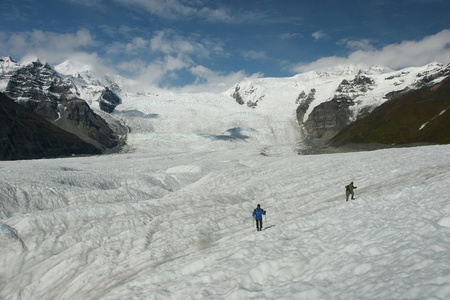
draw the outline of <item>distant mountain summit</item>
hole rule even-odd
[[[263,144],[275,143],[280,144],[301,141],[311,142],[315,145],[325,145],[334,136],[349,125],[370,115],[377,107],[404,94],[429,88],[441,82],[450,75],[450,65],[432,63],[425,66],[393,70],[382,66],[348,65],[301,73],[289,78],[245,78],[223,93],[175,93],[159,94],[133,91],[134,82],[116,75],[108,75],[88,65],[82,65],[67,61],[53,67],[36,59],[23,65],[8,57],[0,57],[0,91],[35,114],[97,148],[101,153],[116,152],[124,147],[130,125],[140,132],[180,133],[198,135],[204,137],[222,137],[230,132],[246,132],[246,140],[252,139]]]
[[[124,142],[120,134],[114,131],[110,126],[99,114],[94,112],[87,103],[74,92],[77,88],[70,78],[60,76],[49,64],[45,64],[36,60],[22,66],[10,58],[0,58],[0,80],[5,95],[24,107],[62,129],[75,135],[82,140],[94,146],[101,152],[109,152],[121,147]],[[112,111],[114,107],[107,107],[111,102],[120,103],[120,99],[115,98],[113,93],[104,87],[100,94],[105,100],[106,111]]]
[[[425,144],[446,144],[450,143],[450,76],[439,83],[432,86],[424,86],[419,89],[406,91],[395,96],[378,107],[365,117],[357,120],[342,130],[329,141],[328,144],[335,147],[359,144],[372,144],[395,145],[416,144],[420,143]]]
[[[100,72],[87,65],[81,65],[70,61],[66,61],[54,67],[59,75],[71,81],[72,85],[72,92],[80,98],[86,101],[92,107],[98,107],[102,110],[109,113],[113,112],[116,106],[122,103],[122,100],[120,95],[123,91],[121,87],[125,84],[126,80],[118,75],[111,76]]]
[[[303,73],[289,78],[269,78],[245,79],[238,83],[227,92],[240,105],[244,105],[256,110],[273,112],[274,114],[287,109],[294,116],[304,132],[305,137],[320,143],[325,142],[349,124],[368,115],[374,109],[386,101],[399,94],[429,86],[442,81],[445,77],[450,75],[450,65],[445,66],[436,62],[422,67],[414,67],[395,71],[381,66],[350,65]]]

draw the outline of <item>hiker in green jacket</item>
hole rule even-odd
[[[351,199],[354,200],[354,189],[358,188],[355,185],[354,187],[353,181],[348,185],[346,187],[346,200],[347,202],[350,194],[352,196]]]

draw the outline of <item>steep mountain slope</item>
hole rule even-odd
[[[188,146],[192,139],[256,142],[262,145],[281,145],[296,144],[301,141],[310,141],[314,144],[322,145],[349,124],[367,115],[374,109],[389,99],[405,92],[431,86],[441,81],[450,74],[450,66],[434,63],[421,67],[413,67],[395,71],[381,66],[349,65],[302,73],[289,78],[245,78],[224,93],[158,93],[133,91],[134,82],[115,75],[107,75],[86,65],[80,65],[67,61],[53,68],[37,61],[22,66],[9,58],[1,58],[0,91],[5,90],[15,101],[24,105],[64,129],[103,150],[111,152],[122,147],[127,136],[129,127],[141,132],[143,127],[149,130],[142,133],[149,142],[149,148],[158,144],[158,134],[169,134],[179,141],[182,136]]]
[[[65,156],[69,156],[75,154],[99,154],[102,152],[92,145],[82,141],[76,136],[65,131],[54,125],[15,102],[4,94],[0,92],[0,126],[2,129],[0,132],[0,160],[10,160],[27,159],[48,158]]]
[[[14,62],[9,58],[7,59],[3,58],[0,62],[2,69],[0,76],[6,95],[18,103],[65,130],[76,135],[84,141],[93,145],[104,152],[111,151],[122,146],[123,141],[117,132],[114,132],[107,122],[90,108],[85,101],[72,92],[76,89],[70,79],[61,77],[50,65],[41,63],[38,59],[28,64],[20,65]],[[112,111],[114,108],[110,102],[116,103],[121,102],[107,89],[103,89],[102,98],[109,100],[103,102],[105,110]]]
[[[65,61],[54,68],[60,76],[70,81],[72,85],[71,88],[71,92],[78,97],[84,100],[94,109],[98,109],[110,113],[114,110],[116,106],[122,103],[120,93],[123,93],[122,88],[127,85],[128,81],[120,76],[116,75],[113,76],[105,74],[92,68],[91,66],[78,64],[72,61]]]
[[[19,69],[21,68],[21,65],[16,61],[10,57],[0,57],[0,92],[4,92],[11,76]]]
[[[374,143],[389,144],[429,143],[442,144],[450,143],[450,76],[432,87],[424,87],[418,90],[403,93],[384,103],[367,116],[354,122],[340,132],[330,140],[329,144],[333,146],[341,146],[351,143]]]
[[[247,79],[240,82],[226,93],[232,96],[240,105],[247,106],[260,112],[275,114],[282,118],[295,119],[302,128],[305,137],[326,141],[350,123],[366,115],[376,107],[397,94],[409,90],[414,90],[437,83],[450,74],[450,65],[445,66],[437,63],[433,63],[423,67],[408,68],[396,71],[384,67],[376,66],[369,67],[361,65],[352,65],[303,73],[290,78],[271,78]]]

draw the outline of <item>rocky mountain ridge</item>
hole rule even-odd
[[[227,92],[240,105],[245,105],[253,109],[269,109],[275,111],[277,106],[287,106],[294,112],[296,120],[303,130],[306,138],[320,143],[325,142],[349,124],[368,115],[372,110],[393,97],[411,90],[415,90],[438,83],[450,74],[450,64],[446,66],[438,63],[434,63],[421,67],[414,67],[401,70],[391,70],[384,67],[353,65],[332,69],[303,73],[286,79],[274,78],[244,79]]]
[[[375,148],[379,145],[384,145],[395,146],[409,144],[450,144],[450,75],[448,77],[432,86],[425,86],[417,90],[410,90],[396,96],[373,110],[368,116],[357,120],[346,127],[328,141],[328,145],[335,147],[346,147],[364,144],[373,146],[369,147]]]
[[[434,85],[450,74],[450,66],[434,63],[421,67],[413,67],[400,70],[393,70],[380,66],[348,65],[303,73],[287,78],[245,78],[223,93],[208,96],[205,92],[191,95],[171,93],[164,95],[138,93],[129,89],[134,83],[116,75],[111,76],[95,70],[88,66],[75,66],[68,61],[54,67],[37,60],[21,65],[9,57],[2,57],[0,61],[0,89],[17,102],[54,124],[95,146],[103,153],[115,151],[124,145],[129,128],[123,123],[128,121],[163,132],[180,126],[168,124],[183,118],[183,132],[191,130],[202,134],[220,136],[221,131],[204,132],[211,129],[209,126],[191,127],[211,122],[208,117],[187,124],[190,115],[199,115],[208,113],[196,104],[192,107],[190,103],[203,103],[208,97],[214,97],[220,107],[227,108],[223,115],[231,117],[230,121],[234,128],[225,127],[224,132],[238,128],[251,132],[258,128],[265,133],[272,132],[274,143],[291,141],[298,138],[319,144],[323,144],[349,124],[366,116],[377,107],[392,98],[407,92]],[[253,124],[247,120],[234,120],[238,115],[267,123]],[[171,107],[169,115],[168,119],[167,107]],[[225,119],[224,126],[229,126]],[[163,108],[163,114],[158,113]],[[152,116],[147,118],[141,116]]]
[[[6,95],[26,108],[62,129],[77,136],[82,140],[94,146],[102,152],[109,152],[114,151],[121,147],[124,143],[121,133],[115,132],[105,120],[97,113],[93,111],[89,105],[74,92],[78,89],[70,78],[60,76],[49,64],[41,63],[38,59],[22,66],[10,58],[1,58],[0,63],[1,68],[0,79]],[[112,112],[121,99],[105,86],[99,96],[99,106],[107,112]],[[121,131],[126,131],[123,127]]]
[[[36,159],[41,158],[49,158],[76,155],[90,155],[99,154],[102,152],[92,145],[83,141],[73,134],[69,133],[65,131],[24,107],[16,103],[4,94],[0,92],[0,125],[2,129],[0,133],[0,140],[3,140],[0,144],[0,160]]]

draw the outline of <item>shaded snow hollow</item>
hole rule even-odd
[[[0,299],[449,299],[450,292],[450,145],[336,154],[301,156],[291,154],[262,156],[258,147],[160,154],[145,151],[94,157],[28,161],[0,162],[1,215],[0,232]],[[263,231],[257,232],[250,215],[259,202],[267,212]],[[344,186],[352,180],[357,187],[356,200],[345,202]]]

